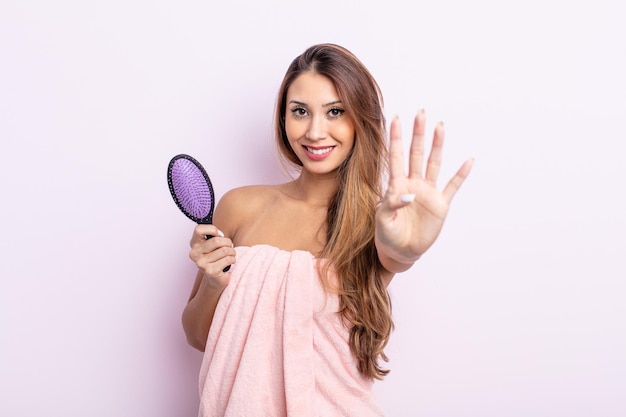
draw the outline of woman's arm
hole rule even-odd
[[[194,230],[190,243],[191,248],[189,256],[197,265],[198,270],[189,300],[182,313],[182,322],[188,343],[193,347],[204,352],[209,331],[212,322],[216,307],[223,291],[228,285],[230,278],[230,272],[223,269],[236,262],[236,254],[232,240],[224,235],[233,236],[237,230],[236,221],[238,217],[237,209],[238,205],[233,200],[232,193],[227,193],[221,200],[215,210],[214,223],[219,225],[224,234],[214,225],[198,225]],[[204,237],[208,235],[214,236],[208,240]]]
[[[205,351],[206,342],[217,304],[224,288],[212,288],[205,277],[203,271],[198,270],[190,298],[183,312],[182,321],[188,344],[193,347],[201,351]]]

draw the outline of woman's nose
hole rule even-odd
[[[311,117],[306,133],[306,138],[312,140],[320,140],[326,138],[326,121],[323,116],[319,115]]]

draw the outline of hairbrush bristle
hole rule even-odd
[[[177,205],[182,212],[197,223],[210,223],[211,219],[214,201],[214,194],[208,176],[200,164],[194,159],[187,155],[179,155],[172,159],[168,171],[168,181],[172,195]]]

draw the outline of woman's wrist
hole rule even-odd
[[[409,257],[401,254],[397,251],[392,250],[384,245],[377,238],[375,241],[379,259],[383,267],[390,272],[395,273],[403,272],[411,268],[414,264],[422,255],[413,256]]]

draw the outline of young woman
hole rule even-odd
[[[472,161],[466,161],[441,192],[436,188],[444,135],[442,123],[436,126],[430,155],[424,168],[424,111],[415,116],[407,176],[404,169],[400,124],[397,118],[391,122],[389,152],[386,147],[382,97],[377,83],[362,63],[346,49],[329,43],[310,47],[290,64],[279,91],[275,119],[277,144],[282,156],[299,170],[294,180],[280,185],[257,185],[235,189],[225,194],[215,209],[214,225],[197,225],[192,236],[190,257],[199,269],[182,321],[189,344],[205,352],[200,375],[200,416],[381,416],[372,393],[372,381],[388,374],[380,364],[393,325],[387,288],[395,273],[407,270],[433,244],[443,225],[452,198],[470,172]],[[381,183],[388,170],[386,187]]]

